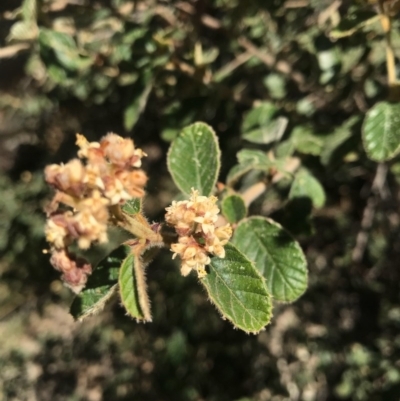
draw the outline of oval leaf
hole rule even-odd
[[[305,154],[309,154],[319,156],[323,149],[323,137],[315,135],[311,128],[304,126],[299,126],[293,129],[291,136],[291,142],[298,152]]]
[[[369,158],[376,161],[381,162],[392,158],[398,154],[400,150],[400,103],[380,102],[368,111],[365,118],[362,129],[362,136],[365,150]]]
[[[269,102],[263,102],[256,106],[246,113],[243,120],[242,127],[242,132],[247,132],[257,127],[260,127],[265,125],[272,120],[273,116],[277,111],[277,107],[273,103]]]
[[[211,262],[209,274],[200,280],[207,290],[210,299],[221,313],[223,317],[228,319],[232,322],[234,326],[251,333],[257,333],[269,323],[272,315],[272,307],[270,295],[266,287],[264,278],[262,277],[253,264],[237,249],[233,245],[228,243],[225,247],[226,253],[225,258],[214,257]]]
[[[154,83],[150,80],[141,90],[138,95],[133,98],[124,111],[124,127],[127,131],[131,131],[134,126],[138,120],[145,108]]]
[[[246,140],[253,143],[262,144],[267,144],[279,141],[282,137],[284,133],[288,123],[288,119],[285,117],[278,117],[278,118],[269,122],[260,128],[257,128],[248,132],[244,133],[242,137]]]
[[[273,297],[277,300],[287,302],[293,301],[303,294],[307,286],[307,265],[305,257],[301,248],[297,242],[277,223],[269,219],[262,217],[251,217],[241,222],[236,229],[232,241],[237,247],[242,252],[251,260],[253,261],[260,272],[267,280],[267,286]]]
[[[296,175],[291,187],[289,195],[289,199],[302,198],[309,198],[314,206],[314,207],[318,208],[322,207],[325,203],[326,197],[325,192],[321,184],[309,171],[305,169],[301,169]]]
[[[250,160],[248,160],[243,163],[233,166],[228,173],[226,180],[226,182],[228,186],[232,186],[243,176],[249,172],[254,168],[254,162]]]
[[[41,47],[46,47],[52,49],[54,52],[56,57],[61,65],[67,69],[73,71],[86,69],[93,63],[93,59],[81,57],[79,50],[72,36],[62,32],[53,31],[52,29],[41,28],[39,35],[39,43]]]
[[[129,254],[124,260],[121,265],[119,277],[120,294],[122,302],[129,315],[138,320],[146,320],[143,312],[140,305],[139,294],[137,287],[137,281],[135,277],[134,270],[134,266],[135,258],[133,254]]]
[[[217,138],[211,127],[204,123],[199,122],[185,128],[173,142],[168,153],[167,162],[168,168],[177,187],[185,194],[190,194],[192,187],[198,190],[201,195],[208,196],[211,194],[216,183],[220,168],[220,151]]]
[[[227,219],[229,223],[235,223],[246,217],[247,209],[244,200],[241,196],[237,195],[229,195],[223,199],[221,207],[223,215]]]

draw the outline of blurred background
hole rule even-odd
[[[0,401],[112,401],[138,400],[248,401],[319,400],[396,401],[400,399],[400,254],[399,201],[400,163],[395,160],[379,166],[365,158],[359,131],[363,114],[386,94],[385,45],[379,23],[366,26],[349,36],[331,35],[335,28],[339,33],[376,14],[375,4],[343,0],[143,0],[1,0],[0,9]],[[161,253],[147,271],[154,323],[138,324],[127,317],[116,299],[103,313],[77,324],[67,312],[73,297],[44,256],[43,207],[52,194],[42,181],[44,165],[68,161],[75,153],[75,133],[79,132],[95,141],[110,131],[130,137],[148,154],[144,167],[150,177],[144,209],[151,220],[161,219],[165,208],[178,193],[165,167],[168,144],[186,124],[202,120],[215,127],[223,153],[221,182],[236,161],[236,152],[247,145],[241,134],[244,115],[262,101],[270,101],[289,122],[284,141],[299,127],[296,136],[318,134],[321,141],[296,148],[297,157],[318,177],[326,193],[325,207],[305,211],[300,225],[289,217],[294,214],[284,197],[265,195],[255,206],[277,219],[299,239],[309,262],[309,289],[294,305],[275,305],[273,322],[261,334],[249,336],[230,327],[207,300],[195,277],[182,278],[168,253]],[[394,18],[393,45],[399,55],[399,20]]]

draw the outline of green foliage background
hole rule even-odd
[[[0,5],[0,253],[0,400],[211,400],[276,400],[398,400],[400,396],[399,202],[400,164],[396,159],[379,166],[367,158],[362,146],[360,128],[365,112],[386,94],[385,45],[379,23],[367,25],[350,36],[336,35],[375,13],[373,7],[350,1],[217,0],[177,1],[121,1],[25,0],[21,9],[19,1],[3,0]],[[305,171],[311,173],[314,198],[299,184],[290,192],[284,183],[268,190],[252,207],[275,219],[300,239],[309,263],[309,289],[295,304],[275,306],[272,324],[258,336],[248,336],[222,321],[193,277],[182,279],[175,264],[162,253],[147,270],[153,314],[152,324],[140,325],[126,317],[116,301],[103,314],[77,325],[67,313],[72,298],[42,253],[44,248],[42,208],[50,195],[42,180],[42,168],[49,163],[66,161],[74,155],[74,134],[79,131],[94,141],[110,130],[130,137],[149,154],[145,165],[150,177],[144,208],[151,219],[158,219],[177,192],[165,168],[168,143],[186,125],[199,120],[214,126],[223,151],[222,180],[236,162],[236,153],[244,147],[264,151],[273,146],[276,154],[298,156]],[[265,138],[265,132],[272,132],[272,116],[288,121],[282,138]],[[399,55],[399,19],[393,25],[394,52]],[[372,185],[374,178],[384,178],[378,189]],[[262,137],[260,145],[244,141]]]

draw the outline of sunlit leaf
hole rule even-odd
[[[262,217],[251,217],[240,222],[235,231],[232,241],[240,251],[253,261],[260,272],[266,279],[268,288],[274,298],[279,301],[290,302],[295,300],[303,294],[307,286],[307,265],[305,257],[301,248],[297,242],[277,223],[269,219]]]
[[[224,318],[226,318],[232,322],[234,326],[251,333],[257,333],[268,324],[272,316],[272,307],[270,295],[266,287],[264,279],[249,260],[231,244],[227,244],[225,248],[226,252],[225,258],[213,257],[209,269],[209,273],[201,281],[205,287],[211,301],[213,302]]]
[[[211,127],[204,123],[199,122],[185,128],[172,143],[167,158],[168,168],[176,185],[183,193],[189,194],[192,188],[199,190],[200,195],[209,196],[212,192],[216,183],[220,168],[220,151],[217,138]]]
[[[45,47],[54,52],[55,55],[61,65],[70,70],[80,70],[88,68],[93,62],[93,60],[89,58],[81,56],[73,37],[65,33],[52,30],[51,29],[41,28],[39,35],[39,42],[41,46]]]
[[[388,160],[399,154],[400,150],[400,103],[380,102],[368,111],[365,117],[362,129],[363,144],[368,157],[376,161],[380,162]]]
[[[135,276],[135,271],[134,267],[135,259],[134,255],[131,252],[124,260],[121,265],[119,277],[119,283],[121,300],[125,308],[130,316],[139,320],[147,320],[144,315],[144,314],[140,305],[139,292],[137,286],[137,280]]]

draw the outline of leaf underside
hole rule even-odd
[[[124,260],[121,265],[119,276],[119,283],[121,300],[126,310],[130,316],[140,321],[147,320],[145,317],[141,307],[140,308],[139,293],[137,287],[137,281],[134,272],[135,271],[134,267],[135,259],[134,255],[131,252]]]

